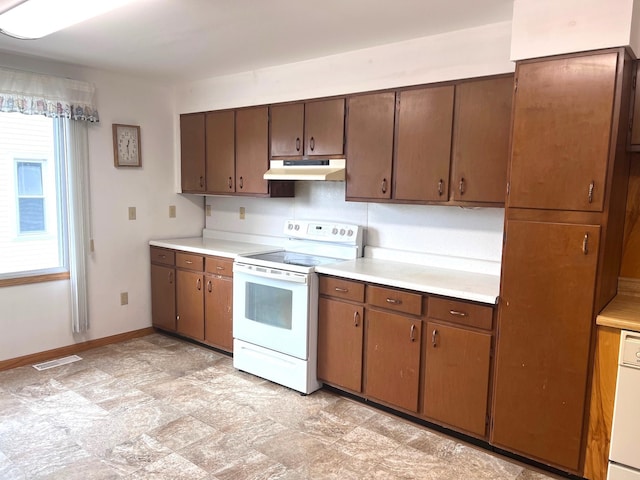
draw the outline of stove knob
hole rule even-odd
[[[300,225],[299,224],[295,224],[295,227],[294,227],[297,232],[300,228]]]
[[[345,235],[345,229],[340,229],[340,235],[343,236]]]
[[[293,224],[289,223],[287,228],[289,229],[287,230],[292,230],[293,228]]]
[[[353,230],[349,229],[347,232],[347,236],[351,237],[353,234],[354,233]]]
[[[339,230],[335,227],[334,226],[331,233],[334,235],[337,235],[338,231]]]

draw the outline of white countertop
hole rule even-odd
[[[281,247],[266,244],[252,243],[202,237],[189,237],[187,238],[179,238],[159,240],[152,240],[148,243],[153,246],[179,250],[206,255],[210,255],[231,258],[242,255],[265,253],[281,250]]]
[[[370,258],[359,258],[351,261],[315,267],[316,272],[346,278],[385,285],[427,293],[495,305],[499,295],[500,277],[496,275],[468,272],[443,268]]]

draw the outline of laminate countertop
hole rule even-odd
[[[499,297],[500,277],[496,275],[478,273],[400,262],[370,258],[365,257],[339,263],[315,267],[316,272],[323,274],[422,292],[435,295],[439,295],[488,304],[495,305]]]
[[[597,325],[605,326],[615,328],[640,332],[640,297],[631,295],[618,294],[602,311],[596,318]]]
[[[230,258],[234,258],[238,256],[266,253],[282,250],[282,248],[277,246],[255,243],[242,242],[202,237],[189,237],[160,240],[152,240],[148,243],[153,246],[184,251],[192,253]]]

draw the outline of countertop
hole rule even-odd
[[[153,246],[179,250],[206,255],[210,255],[222,257],[233,258],[237,256],[264,253],[272,252],[282,250],[282,248],[277,246],[256,243],[242,242],[221,239],[217,239],[202,237],[190,237],[186,238],[179,238],[160,240],[152,240],[148,243]]]
[[[618,294],[602,311],[596,318],[597,325],[605,326],[615,328],[640,332],[640,297],[632,295]]]
[[[385,285],[422,292],[495,305],[499,295],[500,278],[496,275],[468,272],[443,268],[370,258],[357,258],[359,259],[315,267],[318,273]]]

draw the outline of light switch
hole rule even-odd
[[[128,214],[129,220],[136,220],[136,207],[129,207],[128,210]]]
[[[169,208],[169,217],[171,218],[175,218],[176,216],[176,206],[174,205],[170,205]]]
[[[206,205],[205,210],[205,215],[209,217],[213,214],[212,213],[211,205]]]
[[[239,218],[242,220],[246,219],[245,218],[245,207],[240,207],[239,210]]]

